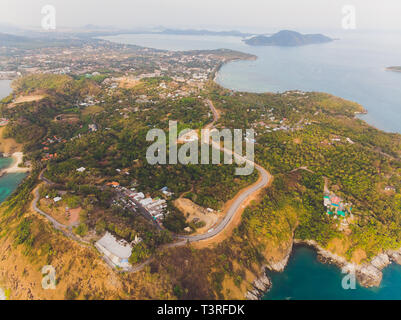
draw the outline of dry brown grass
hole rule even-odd
[[[14,100],[10,105],[9,103],[8,108],[12,108],[19,104],[30,102],[40,101],[41,100],[45,97],[44,95],[32,94],[33,95],[20,96],[14,99]]]
[[[340,256],[345,256],[346,253],[350,246],[350,244],[348,240],[346,239],[334,238],[328,243],[327,248],[329,251]]]
[[[196,217],[201,221],[205,222],[205,226],[201,228],[197,229],[197,233],[201,234],[206,232],[216,224],[219,218],[217,214],[208,212],[206,209],[194,203],[189,199],[184,198],[180,198],[174,201],[174,205],[183,213],[187,220],[187,222],[192,222]]]
[[[11,138],[6,138],[8,139],[3,138],[3,133],[6,127],[0,127],[0,152],[2,153],[6,153],[11,154],[15,152],[21,152],[22,150],[22,144],[18,143],[13,139]]]
[[[133,78],[127,77],[122,77],[117,79],[116,79],[119,83],[119,87],[125,89],[130,89],[136,87],[140,82],[141,81]]]
[[[20,221],[15,220],[8,225],[11,231],[4,236],[0,238],[0,281],[2,288],[10,290],[12,300],[41,299],[50,300],[72,298],[66,292],[73,292],[72,299],[100,299],[104,300],[115,299],[172,299],[171,286],[165,279],[161,279],[158,275],[150,273],[146,270],[131,274],[121,274],[112,269],[105,263],[96,249],[76,242],[55,231],[51,224],[43,217],[28,209],[24,215],[32,220],[31,227],[31,234],[35,239],[28,253],[22,253],[27,250],[25,244],[14,246],[14,230]],[[55,267],[57,283],[55,290],[43,290],[42,285],[43,276],[41,270],[46,264]]]
[[[351,262],[358,264],[360,264],[365,260],[367,259],[367,255],[365,251],[363,249],[359,248],[355,250],[354,251],[352,255]]]

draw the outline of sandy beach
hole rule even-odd
[[[23,161],[23,153],[21,152],[16,152],[12,154],[13,162],[10,167],[1,170],[1,175],[8,173],[15,173],[26,172],[30,171],[30,168],[26,168],[20,167],[19,166]]]

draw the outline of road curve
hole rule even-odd
[[[237,214],[241,214],[241,207],[251,195],[258,192],[262,189],[268,186],[272,178],[270,174],[267,170],[253,162],[244,158],[244,157],[222,147],[218,144],[209,141],[206,143],[211,143],[214,147],[219,149],[224,152],[232,154],[233,156],[241,159],[253,165],[259,171],[260,176],[257,182],[241,191],[228,209],[224,218],[219,224],[204,234],[189,236],[176,236],[177,242],[164,246],[168,248],[183,246],[190,242],[196,242],[210,239],[218,235],[225,230],[230,223]],[[45,217],[52,223],[54,227],[68,237],[80,242],[88,243],[78,238],[70,232],[65,231],[66,226],[60,223],[37,207],[37,205],[39,198],[39,188],[37,187],[34,192],[34,199],[32,203],[32,208],[37,212]],[[212,129],[214,125],[219,119],[219,114],[211,100],[206,100],[213,114],[214,121],[206,125],[204,129]],[[149,258],[139,265],[133,266],[129,272],[137,272],[141,270],[153,260],[153,258]],[[44,170],[39,174],[39,179],[52,186],[54,183],[43,177]]]
[[[57,230],[63,231],[63,227],[64,229],[66,226],[60,223],[52,217],[37,207],[37,204],[39,200],[39,188],[37,187],[34,191],[34,199],[32,203],[32,207],[35,211],[48,219],[53,225]]]
[[[221,222],[215,227],[209,230],[207,233],[193,236],[177,236],[176,238],[183,241],[176,242],[167,246],[170,247],[175,247],[182,246],[189,242],[197,242],[213,238],[222,232],[226,228],[236,215],[241,213],[241,207],[248,197],[269,185],[272,177],[268,171],[259,165],[258,165],[252,161],[246,159],[230,150],[225,149],[218,144],[212,142],[212,144],[215,148],[219,148],[221,151],[232,154],[233,156],[244,160],[253,165],[258,170],[260,177],[257,182],[239,193],[227,211],[225,216]],[[206,100],[213,114],[214,118],[213,122],[207,125],[204,129],[211,129],[218,120],[219,118],[219,114],[211,100]],[[210,144],[210,141],[206,142]]]
[[[40,196],[39,193],[39,186],[37,186],[34,190],[34,198],[31,205],[33,210],[45,217],[48,221],[52,223],[55,229],[60,231],[67,237],[73,240],[78,242],[79,244],[90,245],[88,241],[81,239],[76,236],[70,231],[68,226],[65,225],[60,223],[55,219],[37,207]],[[39,175],[39,179],[49,185],[53,185],[55,184],[43,176],[45,169],[41,171]]]
[[[218,226],[214,228],[209,230],[209,232],[204,234],[191,236],[179,236],[176,238],[184,240],[181,242],[176,243],[171,246],[177,246],[182,245],[188,242],[195,242],[209,239],[214,237],[221,233],[227,226],[229,224],[236,214],[241,212],[241,205],[246,201],[248,197],[262,189],[268,185],[270,181],[271,177],[267,171],[263,168],[257,165],[254,166],[258,171],[260,173],[261,177],[255,184],[240,193],[234,201],[227,211],[225,216]]]

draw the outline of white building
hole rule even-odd
[[[141,205],[145,207],[153,202],[153,199],[151,198],[147,198],[145,199],[144,199],[138,202],[141,204]]]
[[[91,132],[96,132],[97,130],[97,125],[95,124],[89,124],[89,126],[88,127]]]
[[[97,249],[107,257],[114,265],[122,268],[126,270],[130,268],[131,265],[129,264],[128,260],[131,255],[132,251],[132,246],[124,240],[119,241],[112,235],[107,231],[106,234],[98,241],[97,241],[95,245]]]

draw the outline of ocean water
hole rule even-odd
[[[4,201],[18,186],[25,177],[27,173],[14,173],[10,174],[6,174],[0,178],[0,203]],[[1,99],[9,95],[12,91],[11,86],[11,81],[5,80],[0,80],[0,99]],[[10,166],[13,160],[12,158],[0,158],[0,170],[9,166]]]
[[[7,96],[12,92],[11,86],[11,82],[13,81],[7,80],[0,80],[0,99],[2,99]]]
[[[253,54],[259,58],[254,61],[238,61],[224,65],[217,76],[217,82],[223,86],[231,89],[254,92],[280,92],[288,90],[320,91],[329,93],[361,103],[368,111],[368,115],[361,116],[365,121],[385,131],[401,133],[401,73],[389,72],[384,69],[389,66],[401,65],[401,33],[374,33],[338,32],[327,35],[340,39],[330,43],[298,47],[252,47],[243,43],[240,37],[155,35],[123,35],[102,37],[112,41],[129,44],[135,44],[159,49],[174,50],[210,49],[227,48]]]
[[[269,273],[273,284],[272,288],[263,298],[263,300],[358,300],[364,299],[371,300],[397,300],[401,299],[401,265],[392,264],[385,269],[383,273],[383,279],[379,288],[364,288],[356,283],[355,289],[343,290],[342,283],[344,275],[339,268],[333,265],[329,265],[318,262],[316,252],[310,248],[302,247],[296,247],[289,261],[288,265],[283,273]]]
[[[13,173],[11,174],[7,174],[0,178],[0,203],[4,201],[10,195],[11,195],[26,176],[26,173]]]
[[[369,113],[361,117],[369,123],[385,131],[401,133],[401,74],[384,70],[387,66],[401,65],[401,34],[382,33],[342,32],[335,34],[326,34],[339,40],[325,44],[291,48],[271,47],[252,47],[245,45],[239,38],[151,35],[123,35],[104,38],[112,41],[169,50],[182,50],[227,48],[255,54],[259,58],[254,61],[238,61],[224,65],[217,77],[217,82],[230,89],[254,92],[280,92],[288,90],[320,91],[329,93],[361,103]],[[294,251],[287,267],[283,273],[270,274],[273,284],[272,290],[265,295],[263,299],[401,299],[401,266],[392,264],[383,271],[383,280],[379,288],[367,289],[357,285],[355,290],[344,290],[341,285],[343,275],[337,267],[317,262],[315,251],[299,246]]]

